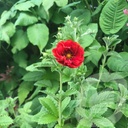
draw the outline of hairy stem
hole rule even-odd
[[[60,90],[59,91],[60,95],[59,100],[59,118],[58,122],[59,126],[62,126],[62,99],[61,95],[62,91],[62,76],[61,72],[59,72],[60,76]]]

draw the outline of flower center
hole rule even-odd
[[[66,56],[67,59],[71,59],[72,58],[72,54],[71,53],[67,53]]]

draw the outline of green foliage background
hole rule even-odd
[[[128,20],[128,15],[124,14],[123,10],[128,8],[128,4],[126,0],[47,0],[1,0],[0,3],[0,53],[0,110],[0,127],[5,128],[84,128],[91,128],[95,127],[104,128],[127,128],[128,116],[128,91],[127,87],[128,81],[128,35],[128,26],[126,25]],[[80,43],[80,45],[85,49],[85,59],[82,66],[76,69],[71,69],[67,67],[63,67],[55,62],[50,50],[61,40],[71,39]],[[62,73],[61,80],[63,87],[62,92],[59,92],[60,80],[60,68]],[[60,113],[59,104],[61,98],[61,113],[62,117],[60,126],[59,121]]]

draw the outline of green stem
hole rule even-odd
[[[92,13],[91,7],[90,6],[88,2],[88,0],[85,0],[86,5],[87,7],[90,11]]]
[[[58,122],[59,126],[62,126],[62,95],[61,97],[62,89],[62,76],[61,72],[59,72],[60,76],[60,87],[59,94],[60,92],[59,103],[59,118]]]
[[[103,59],[101,69],[99,73],[99,78],[96,86],[98,89],[99,84],[101,80],[101,78],[103,74],[103,70],[105,66],[106,59],[106,55],[103,55],[104,58]]]

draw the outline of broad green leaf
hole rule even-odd
[[[91,120],[87,120],[86,117],[84,120],[84,118],[80,120],[78,124],[77,128],[91,128],[92,124]]]
[[[43,5],[45,10],[47,11],[53,6],[54,2],[54,0],[49,0],[51,1],[47,0],[43,0]]]
[[[28,62],[27,59],[27,54],[23,51],[22,51],[18,52],[18,53],[13,55],[13,58],[14,60],[20,67],[25,68],[26,68]]]
[[[32,2],[33,3],[38,6],[40,6],[42,4],[42,0],[31,0]]]
[[[84,48],[85,48],[92,44],[95,39],[96,33],[97,35],[98,28],[97,24],[91,23],[92,24],[87,25],[89,26],[85,25],[80,26],[81,35],[78,41],[82,46]]]
[[[122,52],[118,54],[121,56],[112,56],[108,59],[107,64],[108,67],[113,71],[119,71],[128,72],[128,53],[126,52]]]
[[[11,45],[13,46],[12,51],[13,53],[17,53],[16,52],[21,50],[25,48],[28,44],[29,43],[28,38],[26,32],[24,32],[24,31],[19,29],[14,35],[11,41]]]
[[[96,125],[97,126],[101,128],[115,128],[111,121],[106,118],[102,117],[97,118],[93,119],[93,121]]]
[[[24,75],[22,79],[25,81],[35,81],[42,80],[44,72],[43,74],[43,69],[41,73],[41,71],[37,71],[29,72]]]
[[[101,13],[100,18],[100,26],[102,30],[105,34],[112,34],[116,33],[123,27],[126,22],[127,18],[127,16],[123,14],[123,10],[126,8],[127,4],[126,0],[109,0],[107,4],[104,7]]]
[[[16,26],[20,25],[18,26],[26,26],[36,23],[38,21],[37,17],[36,17],[32,14],[28,12],[21,12],[19,15],[19,16],[16,21],[15,24]]]
[[[25,122],[19,127],[22,128],[33,128],[29,123]]]
[[[47,124],[55,122],[57,122],[58,117],[57,119],[57,117],[53,115],[48,113],[49,114],[46,114],[39,118],[38,123],[39,124]]]
[[[19,87],[18,90],[18,96],[20,105],[24,102],[27,97],[27,96],[33,88],[34,87],[32,83],[30,82],[22,82]]]
[[[14,5],[15,9],[19,10],[20,11],[29,11],[30,8],[35,6],[31,1],[27,1],[22,3],[16,4]]]
[[[53,115],[57,117],[58,117],[58,112],[56,103],[55,103],[51,97],[42,97],[44,98],[39,98],[40,103],[43,105],[48,112],[48,114],[49,112],[51,116],[52,115],[53,117]]]
[[[48,80],[44,79],[44,80],[37,81],[34,85],[40,87],[52,87],[52,84],[50,80]]]
[[[0,21],[0,25],[2,25],[6,23],[8,19],[9,20],[11,18],[15,16],[16,12],[14,10],[13,13],[10,9],[10,11],[5,11],[2,13]]]
[[[13,121],[9,116],[5,115],[1,116],[0,117],[0,126],[4,126],[2,127],[7,126],[8,126],[12,124],[13,122]]]
[[[126,97],[128,94],[127,86],[126,86],[122,84],[118,84],[119,90],[120,88],[121,97]]]
[[[102,115],[106,112],[108,108],[107,109],[107,104],[105,103],[101,103],[96,105],[95,105],[90,108],[90,115],[88,116],[93,117],[98,117]]]
[[[71,99],[70,97],[66,97],[62,102],[62,106],[61,111],[63,112],[69,103]]]
[[[30,41],[33,45],[37,45],[40,51],[41,52],[46,45],[48,40],[49,32],[49,31],[46,25],[44,24],[36,24],[34,25],[33,25],[29,27],[28,27],[27,31],[28,37]]]
[[[80,116],[83,118],[84,118],[88,119],[89,117],[89,112],[90,114],[89,110],[85,109],[81,107],[77,107],[76,110],[76,111],[79,115]]]
[[[0,40],[5,41],[9,44],[10,44],[10,37],[12,37],[15,32],[15,27],[13,23],[9,22],[0,27]]]
[[[68,4],[68,0],[54,0],[57,5],[57,6],[62,7]]]

